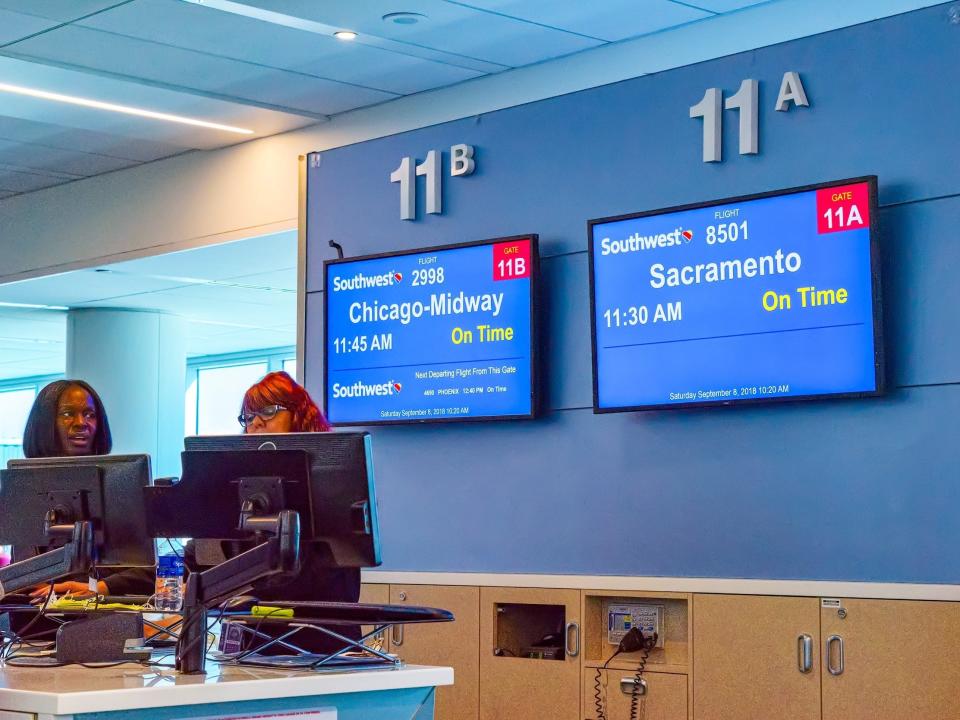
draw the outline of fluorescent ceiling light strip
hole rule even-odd
[[[40,304],[20,303],[10,302],[0,302],[0,307],[11,308],[46,310],[66,311],[70,309],[66,306],[48,305]]]
[[[352,42],[355,44],[366,45],[423,59],[435,61],[481,73],[494,73],[509,69],[509,66],[409,43],[381,37],[361,32]],[[230,0],[179,0],[183,2],[272,24],[331,37],[337,32],[347,29],[340,26],[335,26]]]
[[[253,130],[195,119],[187,117],[105,102],[29,88],[0,82],[0,92],[4,92],[60,102],[96,109],[105,110],[130,115],[223,131],[246,135],[254,134]]]

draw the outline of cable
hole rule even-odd
[[[18,638],[22,638],[26,632],[36,624],[45,614],[49,606],[53,593],[54,581],[50,581],[46,597],[37,614],[21,629],[17,633]]]
[[[642,686],[643,674],[647,660],[652,649],[655,645],[657,641],[657,635],[655,632],[652,639],[644,639],[641,655],[636,673],[634,679],[634,684],[631,693],[631,701],[630,720],[638,720],[638,711],[640,704],[640,690]],[[645,715],[645,694],[644,692],[643,709]]]
[[[601,668],[597,668],[594,683],[594,695],[597,720],[606,720],[604,691],[605,687],[602,683],[602,671],[607,669],[610,662],[624,651],[622,641],[617,649],[607,660]]]
[[[177,548],[174,544],[171,538],[165,537],[163,539],[179,560],[184,561],[183,555]]]
[[[633,628],[624,635],[615,651],[602,666],[597,668],[594,681],[594,698],[597,720],[606,720],[605,701],[605,691],[606,685],[602,682],[603,674],[612,660],[622,653],[642,652],[635,678],[634,685],[631,695],[631,711],[630,720],[638,720],[637,714],[642,677],[649,654],[652,649],[656,644],[658,636],[654,631],[652,638],[646,638],[639,629]]]

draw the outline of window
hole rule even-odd
[[[0,382],[0,468],[5,467],[8,459],[23,457],[22,448],[23,434],[28,416],[36,396],[40,389],[50,382],[59,378],[59,376],[45,376],[43,377],[26,378]]]
[[[188,361],[185,398],[185,435],[237,434],[242,431],[237,419],[244,392],[270,371],[285,370],[295,376],[295,350],[291,348],[278,348],[225,355],[192,358]]]
[[[284,359],[283,362],[283,370],[289,374],[293,379],[298,381],[297,378],[297,364],[295,356],[294,358]]]
[[[222,367],[203,368],[198,371],[197,384],[197,433],[203,435],[236,434],[241,431],[237,419],[243,394],[249,387],[259,381],[267,372],[267,363],[262,362]]]
[[[0,393],[0,444],[7,445],[18,445],[22,443],[26,421],[37,393],[35,386],[25,389],[7,390]]]
[[[0,384],[0,468],[5,468],[8,460],[23,457],[22,444],[25,425],[38,391],[49,382],[59,378],[55,376],[6,381]],[[0,568],[10,562],[10,547],[0,545]]]

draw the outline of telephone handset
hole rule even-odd
[[[642,653],[638,663],[631,694],[631,703],[630,720],[638,720],[638,714],[642,684],[642,678],[650,651],[657,646],[659,637],[657,631],[647,635],[638,627],[633,627],[624,634],[619,643],[615,652],[607,659],[602,668],[597,668],[594,687],[595,691],[594,695],[597,720],[607,720],[605,706],[605,693],[602,684],[602,673],[613,659],[622,653]]]

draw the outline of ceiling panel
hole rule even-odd
[[[582,35],[546,27],[440,0],[408,0],[398,7],[395,0],[331,0],[321,3],[310,0],[248,0],[243,4],[345,28],[369,35],[508,66],[520,66],[598,46],[602,41]],[[414,25],[401,25],[384,21],[383,16],[400,10],[423,15],[427,18]]]
[[[29,356],[18,360],[7,362],[0,361],[0,380],[8,380],[31,376],[61,374],[65,372],[65,358],[63,354],[49,356]],[[0,351],[0,357],[2,357],[2,351]]]
[[[586,2],[558,2],[554,0],[467,0],[465,4],[476,8],[499,13],[528,21],[590,36],[608,41],[617,41],[659,31],[666,28],[710,17],[712,13],[689,6],[702,4],[693,1],[690,5],[676,3],[669,0],[606,0],[603,4],[603,12],[598,12],[597,4]]]
[[[157,276],[198,278],[209,280],[221,280],[270,271],[281,270],[291,273],[295,280],[295,269],[297,262],[297,231],[287,231],[263,236],[173,253],[119,263],[108,266],[111,270],[124,273]]]
[[[24,364],[33,361],[43,359],[48,359],[56,355],[56,351],[49,351],[45,352],[32,348],[17,348],[5,346],[0,351],[0,365]],[[40,373],[30,371],[29,375],[39,374]]]
[[[240,287],[218,284],[183,286],[150,295],[162,295],[164,307],[185,316],[203,319],[215,319],[225,317],[242,325],[248,324],[270,326],[271,321],[263,322],[263,317],[270,318],[269,313],[279,309],[296,308],[296,293],[269,289]],[[129,299],[138,302],[141,296],[135,296]],[[234,308],[229,312],[224,312],[224,307]],[[143,296],[146,303],[151,296]],[[261,311],[268,315],[260,316]]]
[[[332,115],[394,99],[399,95],[357,85],[353,85],[317,78],[313,76],[279,70],[261,70],[246,79],[225,83],[219,91],[231,97],[248,98],[280,107],[326,115]]]
[[[34,144],[13,142],[0,138],[0,163],[73,175],[88,176],[112,171],[138,164],[137,161],[121,159],[108,156],[78,152]]]
[[[0,8],[12,11],[25,13],[62,22],[70,21],[89,14],[122,4],[126,4],[125,0],[0,0]]]
[[[0,45],[13,41],[55,26],[57,22],[0,8]]]
[[[721,13],[733,11],[744,8],[769,2],[774,2],[777,0],[697,0],[691,3],[696,6],[713,12]]]
[[[188,357],[240,352],[252,349],[288,346],[296,343],[296,331],[285,331],[269,329],[238,330],[214,336],[202,336],[203,326],[194,328],[191,324],[188,330],[187,353]]]
[[[0,139],[17,142],[22,142],[51,148],[104,155],[120,159],[126,159],[141,162],[147,162],[172,155],[183,151],[184,147],[159,142],[147,139],[134,139],[97,132],[0,115]]]
[[[396,95],[376,90],[327,80],[156,43],[79,27],[65,27],[8,47],[18,57],[66,64],[73,68],[81,68],[139,78],[174,88],[212,93],[236,98],[238,102],[249,100],[312,113],[332,114],[390,99]]]
[[[0,307],[0,339],[18,338],[41,344],[48,341],[59,342],[65,342],[66,312],[47,311],[19,308]]]
[[[39,350],[35,347],[13,347],[11,344],[3,343],[3,347],[0,351],[0,363],[6,364],[25,361],[23,360],[38,358],[47,358],[56,354],[56,350]]]
[[[160,310],[192,319],[232,322],[238,327],[270,328],[274,326],[279,318],[296,317],[296,301],[295,294],[286,299],[282,294],[263,291],[242,291],[231,288],[198,286],[152,294],[131,296],[123,299],[123,307],[146,310]],[[116,307],[118,302],[102,301],[81,304],[77,307]]]
[[[226,282],[230,282],[250,286],[257,286],[268,287],[289,292],[296,292],[297,279],[295,266],[286,269],[238,276],[229,278]]]
[[[312,60],[298,65],[293,68],[302,72],[335,77],[342,80],[401,94],[410,94],[453,84],[481,76],[483,72],[427,59],[397,53],[379,48],[355,44],[338,51],[331,50],[327,55],[319,55]]]
[[[360,85],[389,92],[407,94],[458,82],[479,76],[482,72],[356,43],[346,43],[329,36],[281,26],[174,0],[140,0],[134,3],[83,21],[83,26],[180,47]]]
[[[76,178],[55,175],[38,171],[20,170],[14,170],[7,167],[0,166],[0,191],[23,193],[50,187],[68,182]]]
[[[152,278],[141,275],[119,275],[112,273],[99,273],[94,270],[79,270],[74,272],[0,285],[0,301],[7,302],[71,307],[95,300],[106,301],[112,299],[148,293],[181,286],[178,281]]]

